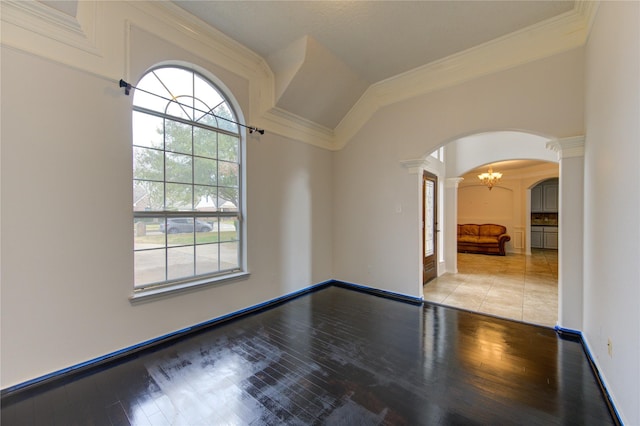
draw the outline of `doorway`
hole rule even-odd
[[[437,237],[438,233],[437,210],[437,176],[424,171],[422,183],[423,201],[423,213],[422,217],[423,239],[423,285],[437,277],[437,248],[438,244]]]

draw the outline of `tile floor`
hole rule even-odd
[[[557,321],[558,307],[558,286],[557,273],[558,269],[557,250],[534,249],[531,256],[509,253],[505,256],[494,256],[478,254],[458,253],[458,274],[447,273],[424,285],[424,300],[472,311],[544,326],[554,327]]]

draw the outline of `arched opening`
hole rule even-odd
[[[444,145],[445,190],[443,196],[445,223],[442,227],[445,250],[445,260],[439,279],[431,283],[432,289],[424,287],[424,298],[435,302],[514,319],[549,326],[560,324],[558,313],[562,308],[559,303],[562,298],[558,289],[558,256],[556,251],[546,258],[536,246],[531,252],[531,240],[532,212],[531,189],[539,182],[549,178],[560,178],[559,155],[547,146],[553,142],[548,138],[521,132],[492,132],[478,134],[456,139]],[[466,222],[503,222],[511,236],[505,258],[476,254],[466,256],[486,261],[490,274],[483,277],[461,274],[458,268],[459,256],[457,252],[457,225],[459,220]],[[486,171],[491,164],[495,171],[503,171],[502,181],[490,190],[478,180],[477,175]],[[550,293],[542,294],[541,284],[550,284],[550,278],[555,288]],[[479,270],[477,264],[469,266],[467,258],[463,269]],[[475,288],[464,288],[465,280],[476,283]],[[507,291],[500,294],[499,282],[506,283]],[[544,318],[539,315],[544,306],[547,314]],[[513,305],[518,305],[519,313],[513,314]],[[438,289],[438,282],[450,282]],[[549,294],[553,294],[553,303],[544,303],[550,301]],[[549,318],[549,305],[553,313]],[[567,305],[574,302],[563,300]],[[529,289],[525,289],[529,279]]]

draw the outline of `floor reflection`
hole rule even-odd
[[[612,420],[580,343],[560,339],[553,330],[435,305],[412,305],[337,287],[328,287],[265,311],[213,327],[73,377],[2,397],[2,425],[42,424],[169,425],[276,425],[339,424],[389,425],[448,424],[612,424]]]

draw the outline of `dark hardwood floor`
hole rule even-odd
[[[282,424],[375,425],[498,425],[521,424],[542,425],[567,424],[600,426],[614,423],[580,342],[559,337],[553,330],[430,304],[419,306],[333,286],[300,297],[263,312],[215,326],[168,344],[163,344],[102,367],[30,389],[7,394],[2,398],[1,425],[278,425]]]

